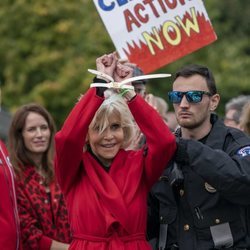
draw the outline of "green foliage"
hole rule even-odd
[[[2,104],[13,112],[18,106],[30,102],[37,102],[45,106],[53,115],[59,128],[76,101],[78,96],[86,91],[93,76],[88,73],[86,69],[95,67],[95,60],[98,56],[115,50],[112,42],[98,14],[93,2],[88,0],[69,1],[63,0],[52,1],[48,0],[14,0],[2,0],[0,11],[0,77],[2,93]],[[237,1],[233,0],[222,1],[210,0],[204,2],[210,18],[218,37],[216,42],[196,52],[186,56],[177,61],[158,70],[158,72],[166,72],[173,73],[181,66],[188,63],[198,63],[207,65],[214,72],[222,98],[219,112],[222,116],[225,102],[230,98],[239,94],[249,94],[248,84],[250,61],[249,57],[250,51],[249,38],[250,34],[249,23],[250,2],[246,0]],[[166,99],[165,93],[171,88],[171,79],[158,79],[150,82],[148,86],[149,91]]]

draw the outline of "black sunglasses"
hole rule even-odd
[[[212,94],[208,92],[204,91],[189,91],[185,92],[177,91],[172,91],[168,92],[168,97],[170,102],[173,103],[181,103],[183,96],[185,95],[186,98],[189,103],[197,103],[201,102],[202,98],[204,94],[210,96],[212,96]]]

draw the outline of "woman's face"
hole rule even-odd
[[[22,133],[23,138],[26,149],[32,154],[35,155],[42,155],[48,148],[50,140],[51,132],[48,126],[48,124],[44,117],[39,114],[34,112],[30,112],[27,117],[25,123]]]
[[[105,166],[109,166],[112,162],[112,161],[120,149],[121,148],[124,141],[124,133],[123,128],[122,128],[120,119],[114,114],[112,114],[109,119],[109,126],[100,134],[98,130],[98,128],[90,128],[88,132],[88,140],[91,148],[93,152],[97,157]]]

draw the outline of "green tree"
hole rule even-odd
[[[46,107],[54,116],[59,127],[67,115],[69,110],[76,101],[76,97],[82,93],[88,88],[92,77],[87,72],[87,68],[94,67],[96,57],[104,53],[104,51],[110,51],[114,50],[112,43],[106,32],[102,26],[100,19],[92,2],[88,1],[66,1],[60,0],[55,2],[48,0],[22,1],[6,1],[1,4],[0,19],[0,32],[1,36],[0,45],[0,75],[3,97],[3,104],[12,111],[22,104],[29,102],[38,102]]]

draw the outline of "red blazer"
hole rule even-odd
[[[19,229],[19,223],[17,207],[16,202],[16,197],[14,185],[14,179],[13,170],[9,161],[7,150],[5,146],[1,140],[0,143],[0,249],[11,250],[16,250],[21,248],[19,242],[20,238]]]
[[[56,133],[56,160],[55,162],[56,172],[60,185],[65,196],[70,216],[70,220],[73,232],[73,241],[70,248],[72,250],[92,250],[96,249],[105,250],[115,250],[119,249],[128,250],[147,250],[151,249],[145,238],[147,211],[147,194],[153,183],[157,180],[175,151],[176,145],[174,137],[157,112],[140,97],[136,96],[129,104],[129,108],[141,130],[146,135],[147,145],[147,150],[131,151],[120,150],[114,159],[108,173],[104,170],[97,160],[88,152],[83,152],[83,148],[89,125],[96,111],[104,100],[95,94],[95,88],[89,90],[75,106],[65,122],[60,132]]]
[[[16,180],[16,185],[17,199],[19,212],[21,231],[21,237],[24,250],[49,250],[53,239],[65,243],[69,243],[71,239],[70,227],[68,221],[68,216],[63,196],[58,185],[54,182],[50,184],[50,189],[51,195],[49,196],[46,192],[43,184],[44,178],[38,174],[33,166],[25,166],[25,170],[21,179]]]

